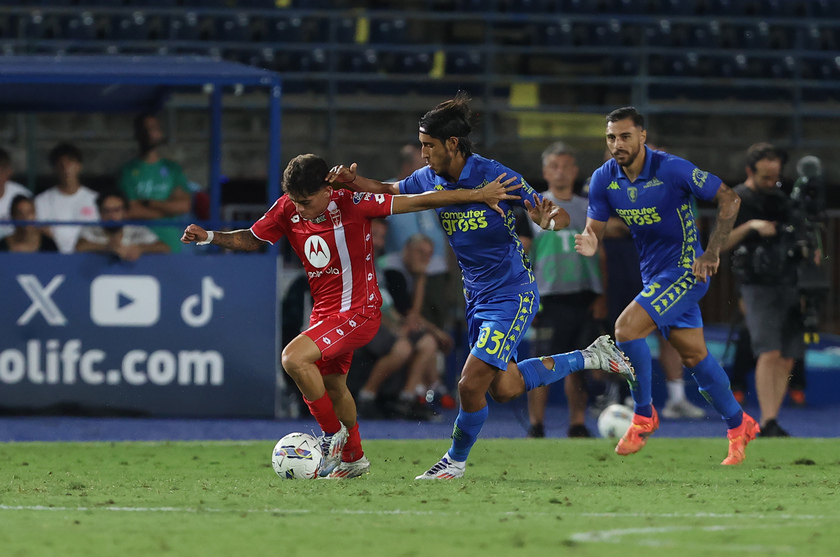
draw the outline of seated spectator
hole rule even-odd
[[[76,252],[98,252],[111,253],[126,261],[135,261],[142,255],[148,253],[169,253],[170,249],[168,245],[161,241],[148,227],[135,225],[125,225],[121,222],[125,219],[128,204],[126,198],[121,192],[115,190],[108,192],[104,192],[97,197],[96,204],[103,221],[107,222],[102,226],[94,226],[84,227],[80,234],[76,247]]]
[[[27,197],[31,197],[32,195],[29,189],[18,183],[10,180],[14,170],[11,161],[9,154],[4,150],[0,148],[0,220],[10,220],[10,206],[13,199],[20,195]],[[12,233],[14,229],[12,225],[0,225],[0,238],[7,236]]]
[[[395,310],[395,302],[390,293],[390,288],[383,288],[386,284],[385,273],[376,265],[382,297],[382,323],[376,335],[364,349],[377,358],[365,383],[359,391],[357,396],[359,415],[368,418],[379,418],[389,414],[408,419],[421,420],[434,419],[435,413],[425,402],[426,385],[437,376],[437,358],[439,342],[434,332],[418,325],[420,318],[415,315],[410,320]],[[386,379],[407,366],[406,380],[396,401],[384,404],[379,392]],[[380,253],[385,243],[385,235],[388,225],[383,219],[372,220],[371,237],[376,251]]]
[[[160,120],[155,114],[146,113],[136,116],[134,123],[134,136],[139,148],[138,157],[128,162],[121,171],[120,186],[129,201],[126,218],[133,219],[178,220],[189,212],[191,207],[191,198],[187,181],[180,165],[159,155],[159,147],[164,143],[165,138]],[[152,229],[162,241],[168,245],[173,253],[179,253],[184,245],[180,241],[183,225],[171,225],[169,226],[153,226]]]
[[[33,224],[15,224],[12,234],[0,239],[0,252],[57,252],[58,248],[53,240],[42,233],[42,229],[34,224],[36,217],[35,205],[32,199],[24,195],[16,195],[10,205],[11,220],[20,221],[27,221]]]
[[[57,184],[36,196],[35,207],[38,219],[42,221],[99,221],[99,216],[96,204],[97,193],[80,183],[80,174],[83,167],[83,159],[81,151],[74,145],[67,143],[61,143],[54,147],[49,154],[49,159],[56,176]],[[81,229],[80,225],[55,225],[50,227],[50,233],[61,253],[73,253]]]

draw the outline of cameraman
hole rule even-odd
[[[757,395],[761,413],[761,436],[770,437],[788,436],[787,432],[776,422],[787,388],[787,382],[795,360],[804,357],[803,329],[798,284],[798,264],[802,260],[791,232],[795,225],[794,209],[790,198],[778,186],[785,155],[769,143],[756,143],[747,150],[746,181],[733,189],[741,197],[741,207],[725,249],[734,249],[732,260],[733,271],[739,280],[746,322],[752,341],[752,349],[757,359],[755,379]]]

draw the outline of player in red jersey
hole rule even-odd
[[[370,219],[463,203],[484,203],[501,213],[498,202],[518,198],[507,193],[520,185],[510,185],[514,179],[503,181],[504,173],[481,189],[428,192],[414,195],[394,195],[336,190],[325,180],[330,169],[322,158],[308,154],[296,157],[288,164],[283,177],[283,196],[250,228],[230,232],[208,231],[194,224],[187,226],[182,237],[183,243],[214,244],[228,249],[251,251],[285,236],[304,265],[314,303],[310,319],[310,327],[290,342],[282,351],[282,365],[300,389],[311,412],[324,432],[321,441],[324,457],[320,475],[332,478],[356,477],[368,472],[370,464],[362,449],[356,417],[356,406],[346,385],[346,377],[354,350],[368,343],[379,329],[381,298],[375,272]]]

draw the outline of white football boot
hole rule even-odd
[[[342,424],[341,428],[338,432],[328,435],[324,433],[319,439],[322,451],[322,461],[318,476],[324,477],[328,476],[341,462],[341,454],[348,437],[348,433],[346,427]]]
[[[426,480],[451,479],[462,478],[464,475],[466,463],[453,460],[447,452],[441,459],[441,460],[424,473],[416,477],[415,480]]]
[[[587,365],[587,369],[601,369],[606,372],[619,374],[632,384],[636,381],[635,371],[629,361],[629,358],[619,349],[609,335],[602,335],[595,340],[592,344],[582,351]]]
[[[365,455],[361,457],[361,458],[353,462],[346,462],[342,461],[327,477],[327,479],[345,479],[354,478],[369,473],[370,467],[370,462]]]

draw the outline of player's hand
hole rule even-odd
[[[707,251],[693,262],[692,269],[695,276],[702,282],[706,282],[708,277],[710,277],[716,273],[718,269],[720,260],[719,255],[711,253]]]
[[[349,185],[353,183],[357,176],[356,169],[357,171],[357,163],[352,163],[349,168],[342,165],[337,165],[333,167],[330,170],[325,180],[329,183],[339,182],[344,185]]]
[[[180,242],[188,244],[192,242],[197,242],[206,241],[208,237],[207,231],[198,225],[191,224],[186,227]]]
[[[598,248],[598,241],[597,237],[585,231],[583,233],[575,234],[575,248],[576,252],[584,256],[593,256],[596,252]]]
[[[122,245],[116,250],[116,254],[123,260],[126,261],[133,262],[139,259],[142,254],[141,246],[133,245]]]
[[[561,230],[570,224],[570,218],[567,212],[563,209],[554,204],[550,199],[543,198],[541,202],[535,193],[532,200],[525,199],[524,203],[529,215],[532,220],[545,230]]]
[[[758,219],[752,219],[749,223],[751,229],[757,231],[761,237],[773,237],[777,235],[777,227],[775,222]]]
[[[501,215],[504,216],[504,212],[499,206],[499,202],[505,200],[514,200],[519,199],[521,197],[509,194],[508,192],[521,188],[521,184],[510,185],[517,180],[516,176],[502,182],[507,173],[502,173],[492,182],[488,183],[485,187],[480,189],[482,200],[485,203]]]

